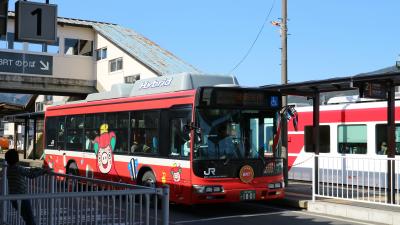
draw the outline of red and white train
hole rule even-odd
[[[387,157],[386,153],[387,145],[387,101],[374,101],[370,99],[361,99],[357,96],[344,96],[329,99],[328,104],[320,106],[320,157],[340,157],[345,156],[349,159],[361,159],[365,162],[369,160],[380,160],[379,168],[377,171],[384,170],[386,164],[383,163]],[[295,131],[293,125],[289,124],[288,142],[289,154],[289,179],[302,180],[312,180],[313,155],[312,148],[312,136],[313,110],[312,106],[305,106],[303,107],[296,107],[299,119],[298,130]],[[396,158],[399,158],[400,150],[400,102],[396,101],[395,117],[396,127],[395,131],[396,143]],[[369,171],[374,168],[367,168],[369,165],[351,165],[358,171]],[[332,164],[330,169],[342,171],[339,165],[333,166]]]

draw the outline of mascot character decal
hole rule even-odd
[[[95,153],[97,157],[96,164],[99,171],[103,174],[116,175],[114,167],[114,163],[113,152],[115,148],[116,142],[116,136],[114,132],[108,132],[108,125],[106,124],[102,124],[100,128],[100,136],[96,137],[94,143],[94,147]]]

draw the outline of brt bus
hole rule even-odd
[[[166,184],[170,186],[170,197],[172,202],[187,204],[275,199],[284,197],[282,168],[283,164],[278,155],[279,151],[272,151],[270,144],[277,132],[277,124],[281,107],[281,95],[276,92],[263,91],[259,89],[239,87],[235,77],[186,74],[179,74],[148,79],[139,80],[134,84],[115,85],[110,92],[90,94],[85,100],[47,107],[45,114],[45,163],[57,172],[150,186]]]

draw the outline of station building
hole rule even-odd
[[[200,73],[201,71],[132,29],[111,23],[59,17],[57,21],[57,42],[47,44],[16,41],[14,28],[15,16],[14,12],[10,12],[7,27],[7,35],[0,37],[0,93],[0,118],[3,118],[13,114],[32,111],[42,111],[55,102],[81,99],[90,93],[110,90],[113,84],[122,83],[132,83],[141,79],[186,72],[193,73]],[[15,121],[2,119],[0,136],[22,136],[24,132]],[[18,95],[9,93],[23,93]],[[27,58],[32,60],[23,61]],[[19,101],[22,97],[24,101]]]

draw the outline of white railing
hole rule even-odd
[[[134,185],[106,181],[56,173],[51,172],[39,177],[32,179],[26,178],[28,194],[8,194],[7,175],[6,177],[7,165],[2,170],[0,178],[0,224],[25,224],[21,216],[26,208],[27,201],[31,206],[35,224],[47,224],[51,225],[56,224],[127,224],[158,224],[167,225],[169,220],[169,189],[167,186],[162,188],[152,188]]]
[[[392,158],[378,159],[370,158],[366,157],[330,156],[315,155],[313,171],[313,201],[317,197],[341,199],[354,201],[396,206],[400,206],[400,194],[399,190],[400,184],[400,160]],[[388,171],[391,171],[389,178]],[[319,165],[317,169],[315,165]]]

